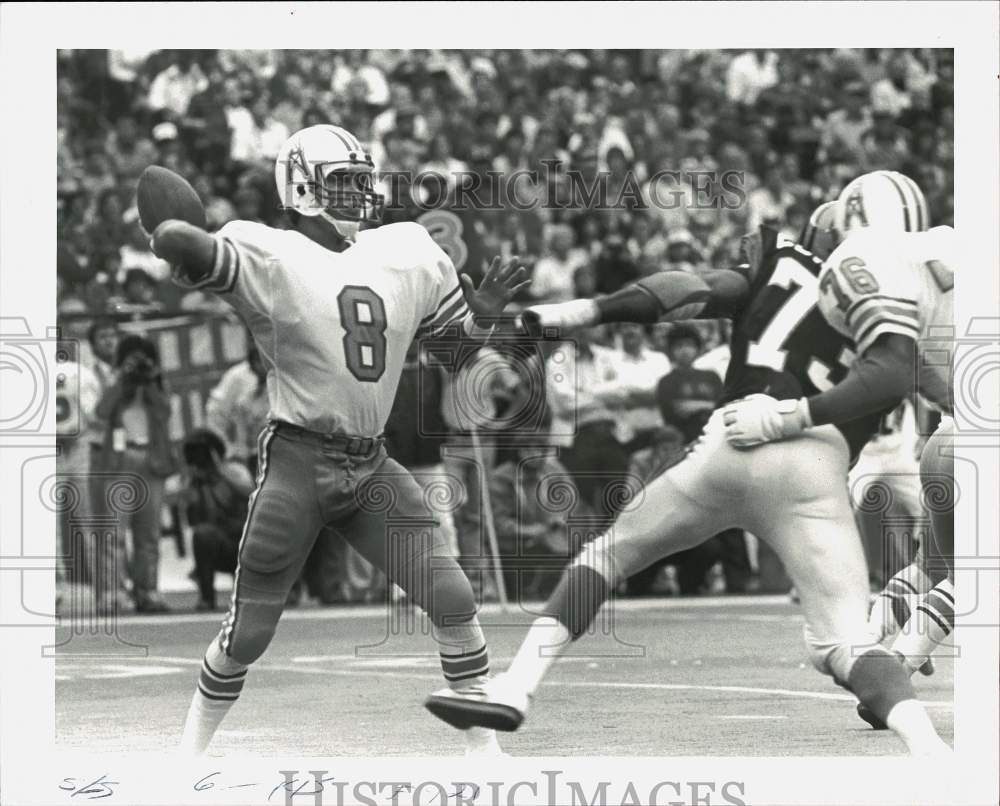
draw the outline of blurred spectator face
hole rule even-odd
[[[516,130],[511,130],[504,139],[504,152],[507,158],[512,162],[516,162],[520,159],[524,149],[524,139],[522,134]]]
[[[621,177],[625,175],[628,169],[628,162],[623,151],[620,148],[614,147],[608,150],[607,157],[606,156],[609,173],[617,177]]]
[[[550,238],[550,249],[555,256],[561,259],[565,259],[573,245],[574,239],[574,234],[572,229],[568,226],[558,226],[553,228]]]
[[[643,244],[648,241],[651,235],[651,224],[648,218],[640,215],[635,218],[632,223],[632,234],[639,243]]]
[[[266,94],[262,93],[257,98],[252,105],[250,110],[257,125],[263,125],[270,115],[270,97]]]
[[[783,156],[781,162],[781,172],[785,181],[796,181],[800,176],[800,168],[796,155],[790,153]]]
[[[405,138],[416,138],[416,128],[415,124],[416,118],[416,108],[409,106],[398,111],[396,117],[396,127],[399,134]]]
[[[117,326],[111,321],[95,323],[89,334],[89,340],[94,354],[99,360],[112,364],[118,343],[119,337]]]
[[[698,341],[689,337],[685,337],[678,339],[668,339],[668,356],[672,365],[676,367],[687,368],[691,366],[700,353],[700,345]]]
[[[889,115],[885,113],[876,113],[873,117],[873,128],[875,137],[880,140],[890,140],[895,138],[896,132],[896,127],[894,119]]]
[[[234,201],[237,214],[240,219],[247,220],[255,220],[260,218],[260,213],[261,201],[259,193],[255,189],[247,187],[240,190],[235,196]]]
[[[596,292],[597,278],[596,272],[593,266],[589,263],[580,266],[576,269],[573,276],[574,290],[576,298],[590,298],[594,296]]]
[[[156,284],[148,274],[141,269],[133,268],[127,270],[123,290],[126,301],[131,304],[146,305],[154,303],[156,294]]]
[[[242,100],[243,96],[239,81],[230,77],[225,82],[223,89],[223,97],[226,105],[232,107],[237,107],[242,105]]]
[[[192,180],[192,185],[194,189],[203,203],[212,198],[213,194],[211,181],[206,174],[200,174]]]
[[[783,181],[781,173],[778,169],[772,168],[765,173],[764,180],[765,185],[771,194],[777,197],[781,195],[783,190]]]
[[[643,329],[641,325],[630,323],[624,323],[620,330],[622,342],[622,346],[625,352],[631,355],[638,355],[641,351],[645,341]]]
[[[667,258],[669,262],[676,263],[693,262],[694,257],[690,244],[686,242],[676,242],[669,245],[667,251]]]
[[[119,146],[131,147],[136,141],[138,137],[138,127],[134,118],[130,116],[123,116],[118,119],[116,126],[116,139]]]
[[[900,89],[904,89],[906,84],[907,72],[907,57],[903,54],[899,54],[888,63],[887,70],[888,76],[894,85]]]
[[[109,224],[119,225],[121,221],[123,212],[121,202],[117,193],[115,190],[107,190],[101,197],[99,209],[99,213],[103,221]]]
[[[845,90],[843,103],[843,107],[851,117],[859,117],[865,107],[868,100],[868,91],[866,87],[859,82],[852,82]]]
[[[285,76],[285,90],[286,100],[293,104],[299,103],[303,100],[304,88],[304,83],[302,77],[297,73],[290,73]]]

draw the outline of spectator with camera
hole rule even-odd
[[[216,609],[214,578],[215,572],[235,573],[238,547],[248,509],[248,497],[254,485],[248,469],[237,459],[227,458],[225,441],[211,429],[197,429],[188,435],[183,444],[185,483],[183,498],[187,503],[186,512],[192,535],[196,582],[199,590],[197,611],[212,611]]]
[[[132,595],[137,612],[160,613],[169,610],[158,591],[159,544],[161,532],[160,517],[163,501],[165,479],[177,469],[167,429],[171,411],[168,391],[162,378],[158,349],[152,341],[140,335],[128,334],[121,339],[116,349],[114,382],[104,392],[95,412],[106,426],[97,470],[107,475],[129,474],[128,485],[141,481],[133,494],[142,503],[125,517],[132,531],[132,554],[129,572],[132,584]],[[94,559],[95,591],[99,607],[118,597],[118,546],[105,542],[96,549]],[[112,506],[109,484],[94,504]]]

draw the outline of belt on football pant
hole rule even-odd
[[[348,455],[357,456],[369,456],[381,448],[384,442],[384,437],[359,437],[336,433],[322,433],[313,431],[282,421],[275,421],[274,426],[276,433],[290,436],[297,440],[307,442],[321,447],[340,451]]]

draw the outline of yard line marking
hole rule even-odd
[[[99,680],[104,679],[119,679],[169,675],[182,673],[184,670],[169,666],[132,666],[121,664],[104,664],[93,666],[79,665],[75,669],[71,664],[67,669],[65,665],[61,668],[62,674],[55,677],[62,680],[73,679]]]
[[[790,604],[787,595],[768,595],[752,597],[726,597],[722,596],[689,598],[654,598],[614,600],[614,608],[621,612],[640,612],[656,610],[716,609],[730,607],[742,610]],[[286,610],[282,616],[282,621],[297,621],[359,619],[386,617],[389,611],[385,605],[362,605],[346,607],[322,607]],[[146,615],[132,614],[120,614],[118,618],[121,624],[166,625],[197,623],[220,623],[225,613],[203,613]],[[479,616],[504,615],[497,603],[487,603],[480,608]],[[537,609],[544,602],[524,602],[525,606]],[[533,611],[524,611],[524,616],[532,616]]]
[[[789,718],[784,715],[738,715],[720,715],[715,717],[716,719],[733,720],[784,720]]]
[[[856,698],[850,695],[815,691],[757,687],[692,684],[652,683],[617,681],[547,681],[544,685],[555,687],[674,691],[679,690],[723,692],[728,693],[746,693],[841,702],[856,702]],[[304,664],[279,664],[257,663],[254,668],[261,671],[291,672],[324,676],[363,677],[380,677],[398,679],[441,681],[441,674],[393,671],[372,668],[367,670],[353,669],[326,669]],[[151,656],[140,660],[201,666],[201,660],[169,656]],[[925,707],[952,708],[954,703],[946,701],[922,702]]]

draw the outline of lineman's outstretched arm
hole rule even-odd
[[[542,327],[576,328],[614,322],[654,323],[704,318],[730,317],[738,313],[746,303],[749,292],[749,283],[741,273],[733,270],[714,270],[695,274],[677,271],[658,272],[633,283],[614,293],[590,299],[579,299],[563,303],[533,306],[525,312],[526,317]]]

